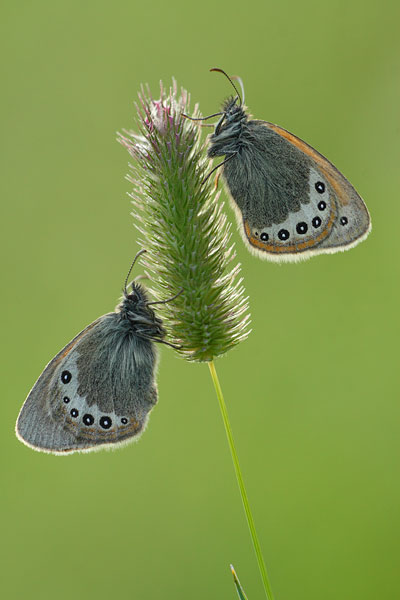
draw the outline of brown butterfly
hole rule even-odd
[[[244,108],[243,101],[232,79],[222,69],[210,69],[223,73],[231,83],[237,95],[225,102],[221,112],[211,116],[221,116],[209,141],[208,157],[225,156],[225,160],[212,171],[220,167],[225,181],[245,244],[252,251],[263,258],[274,261],[295,261],[323,253],[332,253],[349,249],[367,237],[371,227],[370,217],[364,202],[351,184],[327,159],[306,143],[281,127],[265,121],[250,119]]]

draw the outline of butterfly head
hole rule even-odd
[[[229,77],[226,72],[219,68],[214,68],[210,70],[222,73],[228,80],[232,86],[236,94],[228,98],[223,104],[221,112],[221,117],[216,125],[214,133],[211,137],[211,145],[218,137],[220,142],[226,147],[226,140],[229,140],[230,144],[239,138],[242,128],[243,123],[247,121],[247,116],[244,107],[244,90],[242,80],[238,77]],[[214,147],[214,152],[209,152],[209,156],[214,156],[220,154],[225,154],[230,152],[237,151],[237,148],[228,148],[226,152],[221,152],[220,143],[217,143],[218,147]],[[241,93],[239,91],[233,80],[237,79],[240,85]]]
[[[239,100],[238,96],[234,97],[230,97],[224,102],[222,107],[224,126],[226,127],[233,124],[243,122],[247,120],[247,116],[242,104]]]
[[[125,290],[122,303],[118,306],[118,310],[123,320],[127,320],[133,329],[135,334],[141,337],[153,339],[161,339],[165,337],[166,332],[162,325],[162,320],[156,316],[155,312],[151,307],[146,291],[140,284],[134,281],[131,285],[131,291]]]
[[[208,157],[225,155],[237,153],[240,147],[240,138],[243,126],[246,122],[248,118],[241,102],[239,102],[239,96],[229,98],[224,103],[222,109],[222,115],[215,127],[214,133],[210,137],[210,145],[208,151]]]

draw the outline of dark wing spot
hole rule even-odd
[[[303,222],[299,222],[296,227],[296,230],[298,234],[304,234],[307,232],[308,228],[308,227],[307,223]]]
[[[70,382],[72,378],[72,374],[68,370],[64,370],[61,375],[61,380],[63,384],[66,384]]]
[[[109,429],[112,425],[112,420],[111,418],[107,416],[102,416],[104,417],[101,417],[99,422],[101,427],[104,429]]]
[[[290,236],[289,231],[288,231],[285,229],[280,229],[278,233],[278,238],[283,241],[287,240]]]
[[[312,221],[312,224],[314,228],[319,228],[322,222],[320,217],[314,217]]]
[[[84,424],[87,426],[89,426],[93,424],[94,423],[94,419],[93,415],[89,414],[85,414],[82,419]]]

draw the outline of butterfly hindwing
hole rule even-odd
[[[303,141],[281,128],[270,123],[258,121],[250,121],[249,126],[263,127],[269,134],[265,136],[265,149],[268,144],[279,151],[269,152],[268,159],[269,168],[251,172],[254,179],[262,179],[255,186],[268,188],[263,198],[277,197],[281,206],[282,217],[271,202],[266,202],[248,185],[247,206],[244,202],[238,216],[245,241],[258,254],[271,260],[294,261],[313,254],[334,252],[352,247],[367,236],[370,230],[370,220],[367,208],[358,193],[342,174],[324,157]],[[263,149],[261,144],[251,147],[252,155],[259,153],[258,162],[262,162]],[[228,174],[227,183],[230,189],[229,164],[232,160],[226,164]],[[304,173],[308,183],[304,186]],[[236,199],[229,188],[235,203]],[[292,163],[292,171],[288,168]],[[295,197],[299,203],[295,205]]]
[[[98,319],[72,340],[47,366],[32,389],[21,410],[17,423],[17,436],[25,443],[35,449],[61,454],[77,451],[86,451],[131,440],[139,435],[147,421],[149,412],[158,399],[154,378],[156,356],[154,345],[149,341],[130,335],[128,322],[120,319],[119,313],[110,313]]]

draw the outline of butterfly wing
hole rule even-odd
[[[129,323],[120,319],[119,313],[111,313],[101,317],[76,336],[47,366],[33,387],[22,408],[17,421],[16,434],[21,441],[34,449],[59,454],[64,454],[76,451],[89,451],[130,441],[138,436],[144,429],[151,409],[157,401],[157,392],[154,380],[156,358],[155,345],[132,334]]]
[[[246,245],[262,257],[275,261],[294,261],[321,253],[330,253],[348,249],[365,239],[371,228],[369,213],[363,201],[349,181],[323,156],[303,141],[282,128],[264,121],[248,121],[242,133],[243,151],[224,164],[224,176],[236,210],[239,225]]]

